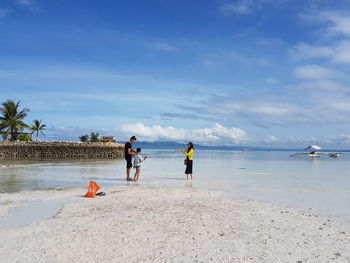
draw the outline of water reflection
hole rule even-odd
[[[188,188],[192,188],[192,180],[186,180],[186,182],[185,186]]]

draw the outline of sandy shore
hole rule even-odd
[[[0,231],[0,262],[73,262],[271,262],[350,262],[350,226],[327,218],[321,217],[311,209],[304,212],[254,201],[226,200],[220,197],[221,193],[196,189],[156,188],[136,186],[124,186],[104,190],[108,195],[92,199],[85,199],[80,196],[85,193],[85,189],[71,189],[38,191],[0,195],[0,215],[6,214],[9,208],[17,205],[24,200],[45,200],[59,198],[70,198],[81,201],[66,205],[58,215],[49,220],[13,229]]]

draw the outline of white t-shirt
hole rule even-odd
[[[142,162],[141,162],[143,158],[142,158],[141,154],[138,154],[134,156],[134,166],[136,167],[140,167]]]

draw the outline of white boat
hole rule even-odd
[[[329,153],[329,157],[336,158],[342,157],[343,155],[343,153]]]
[[[319,158],[323,153],[319,151],[322,149],[320,146],[316,145],[311,145],[307,147],[306,146],[305,150],[310,150],[307,152],[302,152],[296,153],[292,155],[290,155],[290,157],[294,157],[300,155],[307,155],[312,158]]]
[[[312,145],[308,146],[305,150],[311,150],[308,154],[308,156],[313,158],[317,158],[321,157],[322,152],[318,152],[323,149],[320,146],[316,145]]]
[[[322,156],[320,155],[324,153],[319,152],[309,152],[308,155],[310,157],[316,157],[317,158]]]
[[[322,148],[320,146],[316,145],[311,145],[307,147],[306,146],[305,150],[310,150],[305,152],[300,152],[290,155],[290,157],[295,157],[299,155],[307,155],[311,158],[319,158],[324,154],[328,154],[328,156],[334,158],[338,158],[343,156],[343,153],[333,153],[321,152]]]

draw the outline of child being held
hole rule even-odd
[[[136,170],[134,177],[134,181],[137,182],[139,179],[141,168],[141,163],[147,159],[147,157],[144,157],[144,159],[141,155],[141,148],[137,148],[136,151],[136,153],[134,157],[134,163],[133,168],[137,169]]]

